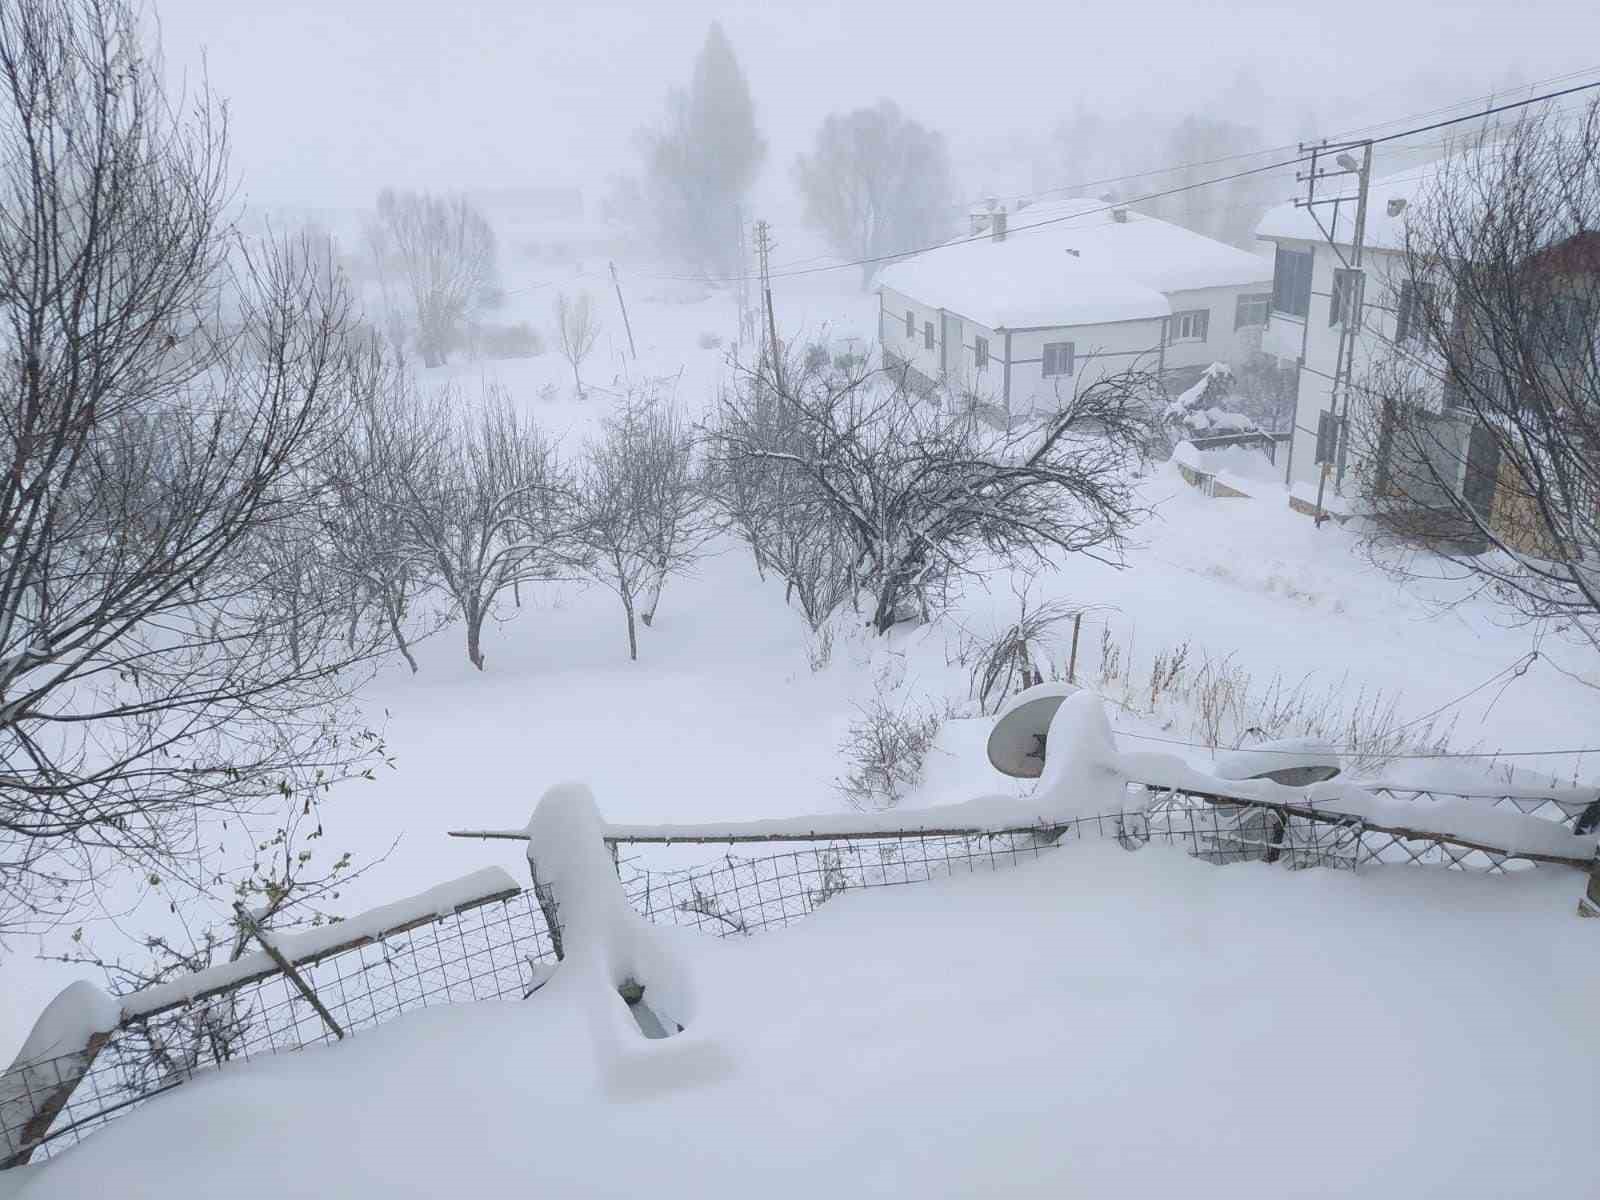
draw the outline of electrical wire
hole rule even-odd
[[[1302,151],[1290,158],[1120,200],[1056,217],[1009,227],[1006,236],[1019,235],[1056,224],[1269,172],[1311,161],[1313,154],[1302,143]],[[1358,144],[1381,144],[1492,116],[1600,88],[1600,79],[1518,100],[1377,137],[1359,140]],[[769,272],[768,279],[790,278],[872,265],[987,240],[991,235],[984,233],[892,253],[847,260],[819,266]],[[759,281],[760,275],[747,273],[721,276],[639,273],[640,278],[693,282]],[[1329,143],[1329,150],[1341,143]],[[1321,151],[1321,145],[1310,148]]]
[[[1298,149],[1305,143],[1286,143],[1212,158],[1160,167],[1024,193],[980,197],[970,203],[982,203],[988,200],[1003,201],[1028,201],[1146,177],[1205,167]],[[1350,140],[1360,134],[1402,122],[1422,120],[1469,105],[1475,105],[1482,101],[1492,102],[1497,93],[1491,92],[1404,116],[1373,122],[1328,136],[1322,140],[1332,143]],[[1523,86],[1528,88],[1543,87],[1600,71],[1600,63],[1591,66],[1532,81]],[[1477,119],[1487,114],[1480,110],[1465,115],[1465,119]]]

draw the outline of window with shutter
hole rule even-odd
[[[1279,247],[1275,254],[1274,284],[1271,305],[1273,311],[1306,318],[1309,312],[1313,267],[1313,254],[1309,251],[1294,251]]]
[[[1242,294],[1237,297],[1236,303],[1235,330],[1267,324],[1272,298],[1270,294]]]
[[[1314,461],[1319,464],[1334,462],[1337,451],[1338,436],[1338,420],[1331,411],[1325,410],[1319,413],[1316,446]]]
[[[1071,376],[1074,370],[1074,343],[1068,342],[1046,343],[1043,348],[1042,365],[1042,375],[1048,377]]]
[[[1332,291],[1329,307],[1329,327],[1336,326],[1346,319],[1352,319],[1357,327],[1360,322],[1360,314],[1356,310],[1359,303],[1361,271],[1341,268],[1334,271]]]
[[[923,331],[925,349],[932,350],[935,348],[935,330],[932,321],[924,322]]]

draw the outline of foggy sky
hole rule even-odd
[[[156,6],[169,73],[197,76],[203,58],[213,89],[230,101],[235,165],[248,201],[321,207],[365,206],[382,183],[441,188],[563,183],[597,184],[629,164],[631,132],[658,116],[666,89],[684,82],[710,19],[721,19],[747,72],[770,151],[764,186],[786,188],[789,164],[826,112],[892,97],[909,113],[949,134],[963,178],[989,186],[983,163],[1047,129],[1078,102],[1113,110],[1183,113],[1241,104],[1249,110],[1222,113],[1285,140],[1422,109],[1590,65],[1600,40],[1598,7],[1569,0],[1458,0],[1448,3],[1360,0],[1285,6],[1275,3],[1017,3],[991,6],[826,0],[801,5],[655,0],[543,3],[485,0],[424,4],[393,0],[161,0]]]

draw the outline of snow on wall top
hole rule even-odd
[[[1116,221],[1101,201],[1074,199],[1030,206],[1010,215],[1011,227],[1002,242],[985,235],[974,240],[960,239],[893,265],[880,272],[879,285],[994,328],[1055,327],[1165,317],[1172,311],[1166,292],[1270,283],[1273,265],[1265,259],[1155,218],[1128,212],[1125,221]]]
[[[486,867],[408,898],[380,906],[339,922],[294,932],[268,933],[273,945],[289,963],[300,963],[347,944],[373,939],[431,918],[447,917],[461,908],[502,893],[520,891],[518,883],[501,867]],[[275,962],[263,950],[121,997],[124,1019],[145,1015],[277,970]]]

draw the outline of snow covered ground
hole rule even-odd
[[[863,1196],[1522,1197],[1591,1194],[1593,1169],[1584,1121],[1600,1104],[1592,1005],[1600,977],[1592,930],[1571,916],[1572,876],[1542,871],[1496,879],[1396,867],[1353,873],[1208,865],[1159,847],[1128,854],[1111,842],[1087,842],[998,873],[841,896],[799,926],[727,943],[672,929],[655,930],[687,972],[695,1000],[676,1038],[613,1045],[600,1034],[593,992],[550,985],[526,1002],[490,1002],[419,1013],[330,1047],[250,1063],[182,1088],[118,1121],[48,1164],[0,1176],[0,1195],[26,1200],[95,1196],[272,1200],[287,1196]]]
[[[967,669],[957,661],[964,635],[986,633],[1016,616],[1015,579],[1000,566],[936,625],[874,640],[858,629],[842,629],[829,666],[811,670],[804,622],[783,604],[782,584],[758,579],[748,554],[730,545],[702,563],[694,577],[669,583],[655,628],[641,630],[640,662],[628,662],[621,608],[604,590],[564,584],[532,597],[484,636],[488,670],[480,674],[466,662],[460,628],[450,628],[420,648],[421,672],[413,677],[398,662],[385,670],[363,698],[370,719],[384,722],[396,769],[337,789],[326,804],[327,852],[371,860],[400,839],[389,860],[348,888],[342,902],[351,911],[392,900],[491,863],[519,866],[506,844],[450,841],[443,831],[460,826],[521,826],[544,787],[563,778],[588,781],[614,821],[681,821],[768,817],[839,809],[837,747],[859,703],[881,686],[908,701],[968,714]],[[1135,691],[1154,657],[1188,641],[1193,656],[1228,660],[1263,682],[1273,674],[1396,697],[1406,719],[1448,704],[1519,661],[1531,647],[1529,630],[1501,626],[1495,609],[1480,599],[1447,608],[1443,589],[1400,584],[1369,569],[1349,532],[1330,524],[1319,530],[1267,490],[1249,500],[1207,501],[1164,466],[1141,484],[1153,517],[1135,532],[1124,572],[1078,558],[1034,583],[1034,599],[1064,598],[1105,607],[1083,630],[1079,672],[1099,669],[1101,627],[1134,665]],[[632,278],[624,274],[641,359],[627,361],[620,321],[611,316],[584,379],[594,386],[583,402],[573,398],[568,367],[554,355],[514,362],[460,364],[429,374],[456,380],[470,396],[480,375],[501,379],[530,411],[577,447],[627,373],[674,378],[685,405],[704,407],[723,368],[723,348],[699,345],[702,333],[731,338],[735,326],[731,296],[669,281]],[[1344,1100],[1310,1099],[1297,1126],[1266,1091],[1226,1097],[1227,1105],[1261,1099],[1265,1134],[1241,1108],[1239,1128],[1173,1111],[1151,1114],[1164,1052],[1141,1059],[1145,1080],[1110,1107],[1120,1138],[1074,1141],[1087,1178],[1136,1152],[1152,1173],[1167,1169],[1166,1138],[1181,1135],[1198,1141],[1168,1163],[1181,1176],[1182,1159],[1200,1154],[1199,1139],[1238,1138],[1253,1151],[1217,1155],[1246,1178],[1306,1151],[1302,1124],[1326,1114],[1377,1127],[1375,1115],[1344,1113]],[[1013,954],[1050,959],[1051,970],[1169,972],[1168,964],[1124,955],[1100,964],[1101,942],[1074,942],[1086,957],[1074,966],[1038,952],[1067,927],[1048,924],[990,951],[931,930],[912,933],[921,905],[943,904],[946,924],[969,902],[1015,904],[981,882],[955,899],[878,898],[878,941],[897,941],[896,970],[929,976],[896,1002],[984,1006],[1020,1043],[1065,1031],[1064,1009],[1040,996],[1036,1027],[1006,1019],[998,1007],[1008,995],[948,995],[941,971],[951,958],[1006,965]],[[1543,659],[1448,709],[1457,748],[1517,750],[1594,745],[1596,692]],[[1575,879],[1542,873],[1538,881],[1281,881],[1270,884],[1287,896],[1315,895],[1327,903],[1376,904],[1396,889],[1431,912],[1461,898],[1460,914],[1435,914],[1444,925],[1503,906],[1507,923],[1541,908],[1566,922],[1578,890]],[[993,772],[981,752],[990,722],[975,718],[946,721],[913,804],[945,803],[1022,786]],[[777,301],[783,325],[869,339],[875,334],[877,299],[851,290],[854,274],[781,280]],[[82,971],[34,961],[35,950],[59,951],[68,930],[41,945],[18,940],[0,965],[0,1060],[7,1060],[50,995]],[[1111,1068],[1099,1059],[1101,994],[1094,989],[1059,1060],[1019,1077],[1018,1128],[1030,1128],[1041,1094],[1057,1105],[1086,1045],[1091,1091],[1103,1096]],[[1285,972],[1268,970],[1274,950],[1250,941],[1220,952],[1254,1011],[1328,1011]],[[1545,1002],[1536,978],[1511,983],[1508,970],[1483,955],[1396,985],[1411,1002],[1522,986],[1521,1004]],[[826,934],[797,931],[762,947],[703,950],[708,962],[741,962],[737,976],[799,978],[788,952]],[[845,1110],[863,1131],[853,1153],[865,1155],[910,1091],[864,1073],[854,1083],[868,1092]],[[516,299],[526,317],[546,326],[556,290],[587,286],[603,314],[615,312],[602,266],[589,264],[583,275],[548,279]],[[456,1015],[424,1018],[441,1038],[471,1041],[492,1026],[527,1042],[530,1053],[556,1053],[515,1009],[458,1026]],[[950,1091],[936,1121],[990,1122],[1011,1109],[1006,1088],[974,1091],[962,1105]],[[1262,1040],[1259,1052],[1283,1076],[1300,1070],[1298,1052],[1334,1034],[1309,1019],[1282,1045]],[[1189,723],[1167,709],[1152,716],[1122,713],[1115,720],[1121,734],[1192,739]],[[1121,922],[1115,871],[1098,860],[1093,878],[1107,895],[1075,891],[1060,898]],[[793,1120],[829,1123],[839,1137],[848,1126],[830,1092],[802,1087]],[[1152,890],[1234,889],[1227,873],[1176,863],[1172,881],[1145,880]],[[1591,781],[1594,758],[1513,759],[1532,775]],[[251,1067],[268,1096],[301,1091],[300,1060]],[[754,1163],[763,1155],[731,1136],[671,1150]],[[954,1036],[1006,1063],[1028,1059],[1017,1046],[997,1051],[993,1032],[969,1023]],[[446,1106],[417,1098],[410,1121],[452,1106],[493,1125],[489,1101],[459,1098]],[[116,924],[135,935],[161,921],[166,899],[157,895]],[[810,1004],[798,1004],[789,1024],[747,1034],[757,1038],[800,1038]],[[1355,927],[1323,920],[1306,928],[1353,947]],[[672,1142],[675,1124],[657,1116],[638,1125],[641,1135]],[[1040,871],[1033,885],[1049,897],[1078,875]],[[1330,1178],[1367,1160],[1357,1144],[1344,1147]],[[218,1117],[218,1154],[248,1135]],[[204,1087],[172,1101],[204,1121]],[[1547,639],[1544,651],[1579,676],[1588,668]],[[1435,778],[1460,763],[1423,763],[1394,768]],[[925,1070],[945,1061],[948,1037],[924,1046]],[[116,947],[108,919],[85,923],[90,937]],[[547,1068],[531,1064],[509,1097],[547,1077]],[[1310,1089],[1319,1072],[1355,1069],[1319,1059],[1310,1076],[1292,1086]],[[361,1039],[364,1045],[400,1046],[405,1029]],[[851,962],[842,976],[861,987],[868,965]],[[1143,875],[1168,869],[1169,858],[1139,859]],[[108,894],[106,908],[119,914],[132,898]],[[854,900],[820,926],[838,930]],[[538,1122],[515,1121],[519,1146]],[[816,1142],[801,1138],[795,1154],[821,1153]],[[1174,749],[1204,759],[1206,752],[1152,743],[1146,749]],[[1459,1067],[1444,1063],[1443,1097]],[[779,1003],[776,992],[764,991],[759,1004]],[[1139,972],[1135,991],[1156,986]],[[971,1161],[995,1169],[993,1154]],[[1073,1100],[1074,1114],[1097,1105]],[[1232,919],[1254,928],[1241,908]],[[1149,1038],[1135,1028],[1116,1037]],[[1211,1055],[1196,1045],[1184,1054]]]

